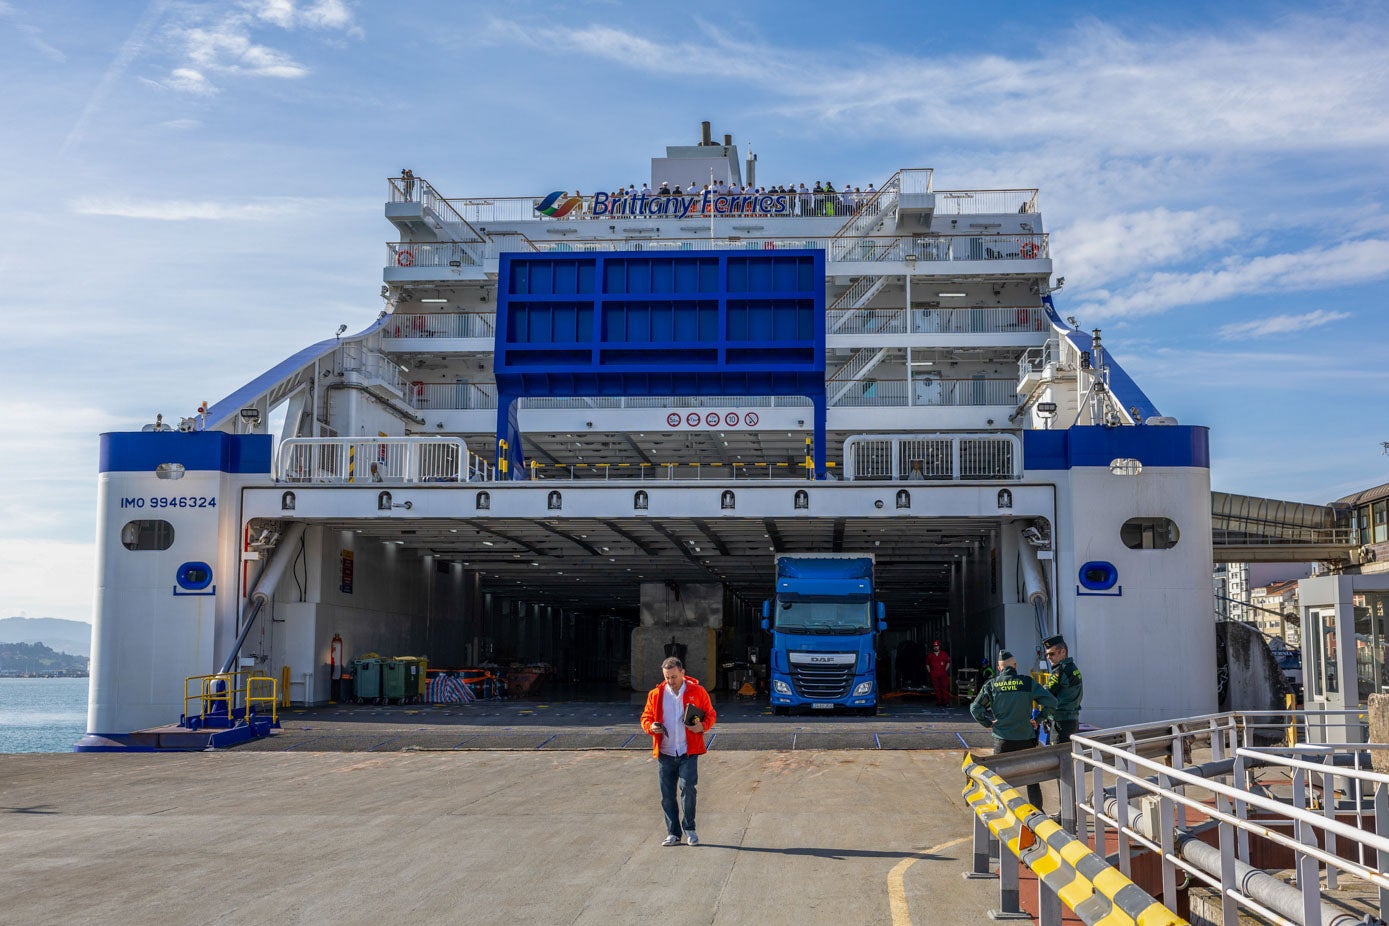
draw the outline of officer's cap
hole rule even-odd
[[[1014,658],[1012,652],[1005,650],[1001,650],[998,655],[998,661],[1009,661]]]
[[[1063,636],[1059,634],[1045,638],[1042,642],[1044,648],[1059,647],[1068,647]]]

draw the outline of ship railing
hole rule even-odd
[[[998,878],[1000,907],[990,916],[1005,918],[1020,915],[1018,867],[1024,865],[1036,872],[1038,926],[1061,926],[1063,902],[1086,924],[1106,920],[1112,908],[1136,922],[1185,923],[1154,900],[1155,895],[1173,909],[1189,885],[1209,890],[1209,905],[1220,904],[1219,914],[1208,908],[1201,921],[1243,922],[1242,912],[1282,924],[1356,923],[1386,916],[1389,898],[1389,776],[1372,771],[1372,755],[1389,749],[1389,744],[1367,744],[1361,714],[1355,710],[1296,711],[1291,705],[1284,711],[1229,712],[1074,734],[1069,745],[1049,746],[976,760],[966,755],[964,796],[975,815],[971,878]],[[1061,797],[1055,818],[1023,798],[1021,786],[1056,780]],[[1294,885],[1256,867],[1275,860],[1280,851],[1293,868]],[[1344,877],[1352,893],[1328,904],[1323,892],[1337,891]],[[1134,864],[1145,854],[1159,863],[1156,870]]]
[[[228,728],[243,722],[251,715],[268,714],[273,724],[278,724],[277,714],[279,702],[277,681],[258,669],[252,668],[223,673],[186,677],[182,725],[195,730],[202,728]]]
[[[831,336],[844,335],[927,333],[967,334],[984,333],[1038,332],[1051,330],[1045,310],[1038,306],[966,306],[960,307],[913,309],[909,312],[902,308],[878,308],[854,310],[831,316],[827,333]]]
[[[665,238],[634,237],[591,239],[540,240],[529,241],[538,252],[680,251],[812,249],[827,250],[829,260],[861,262],[901,262],[910,257],[920,262],[1025,260],[1049,258],[1049,234],[946,235],[925,237],[901,236],[865,236],[849,238],[784,236],[776,237],[744,237],[740,236]],[[918,264],[915,272],[924,273],[925,269]]]
[[[491,480],[493,471],[491,463],[468,450],[464,441],[457,437],[424,437],[330,438],[293,438],[282,441],[277,455],[275,476],[276,482],[326,484],[384,484],[451,483]]]
[[[492,338],[495,334],[496,312],[420,314],[404,314],[396,312],[382,329],[382,336],[387,339],[416,338]]]
[[[464,231],[462,240],[472,243],[481,243],[484,239],[483,235],[445,198],[426,180],[417,177],[413,178],[394,177],[388,179],[388,196],[390,202],[419,202],[425,208],[430,210],[444,222],[462,226]]]
[[[1366,743],[1361,710],[1291,710],[1212,714],[1170,722],[1169,727],[1139,726],[1072,736],[1070,760],[1079,834],[1092,831],[1095,851],[1116,842],[1119,866],[1128,875],[1134,853],[1147,851],[1160,861],[1163,897],[1176,899],[1178,882],[1198,883],[1210,889],[1222,906],[1223,922],[1235,923],[1249,913],[1275,922],[1320,923],[1333,921],[1323,892],[1337,891],[1343,879],[1371,891],[1364,898],[1382,920],[1389,912],[1389,777],[1373,770],[1372,754],[1389,751],[1389,743]],[[1297,885],[1289,885],[1255,867],[1273,851],[1289,856]]]
[[[1053,374],[1059,369],[1061,362],[1058,339],[1051,338],[1044,345],[1027,349],[1020,358],[1018,362],[1020,381],[1033,377],[1042,376],[1050,370]],[[1042,313],[1043,322],[1047,323],[1044,309]]]
[[[959,433],[941,432],[915,434],[856,435],[847,439],[844,445],[844,478],[849,481],[943,481],[1016,480],[1022,477],[1022,453],[1020,439],[1014,434]]]
[[[391,268],[409,268],[413,267],[444,268],[480,267],[483,260],[459,242],[388,242],[387,266]]]
[[[450,410],[467,410],[496,409],[498,401],[496,384],[463,382],[449,383],[429,383],[415,381],[409,384],[406,397],[410,405],[417,409]]]
[[[399,394],[404,394],[404,384],[399,365],[390,358],[374,350],[368,350],[361,342],[350,342],[342,345],[342,368],[344,373],[355,373],[369,382],[381,383]]]
[[[626,397],[572,397],[556,398],[526,397],[518,400],[518,409],[628,409],[771,408],[810,407],[810,399],[798,396],[630,396]],[[422,410],[495,410],[498,403],[497,387],[492,383],[429,383],[416,381],[407,385],[406,398],[412,407]]]
[[[1006,189],[1002,190],[974,190],[940,191],[936,192],[935,215],[998,215],[1012,213],[1036,213],[1038,189]]]
[[[875,191],[785,192],[790,199],[788,210],[776,213],[745,211],[727,217],[785,218],[790,217],[829,217],[850,219],[862,212],[872,217],[892,209],[899,195],[936,194],[935,212],[945,215],[967,215],[1036,213],[1038,189],[1008,189],[935,191],[932,168],[902,169]],[[543,196],[439,198],[431,186],[427,185],[426,204],[447,221],[466,222],[482,235],[490,222],[568,222],[586,220],[615,222],[646,221],[673,216],[633,211],[633,204],[640,196],[608,196],[609,209],[601,215],[593,215],[593,194],[582,194],[580,203],[561,216],[546,216],[537,211]],[[406,201],[398,178],[392,179],[391,201]],[[700,201],[682,219],[708,218]],[[666,199],[649,193],[647,201]],[[693,195],[703,197],[702,190]]]
[[[858,237],[867,233],[881,223],[883,215],[891,211],[899,203],[903,171],[897,171],[878,190],[868,194],[851,194],[852,215],[836,233],[834,238]],[[926,183],[929,187],[929,173]]]
[[[768,481],[785,480],[806,481],[813,473],[813,467],[802,461],[769,462],[718,461],[704,462],[603,463],[545,464],[528,460],[527,467],[533,480],[581,480],[700,481],[724,482],[745,480]],[[830,479],[838,479],[836,463],[830,461],[826,464]],[[736,507],[736,497],[723,499],[723,509],[728,510]]]

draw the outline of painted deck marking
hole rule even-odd
[[[904,876],[907,869],[917,861],[969,840],[970,836],[963,836],[953,840],[931,847],[901,861],[890,871],[887,881],[889,900],[893,926],[912,926],[908,909],[904,884]]]

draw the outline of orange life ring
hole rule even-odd
[[[1039,250],[1035,242],[1029,241],[1023,243],[1020,248],[1020,254],[1023,259],[1033,259],[1037,257]]]
[[[397,265],[403,267],[408,267],[413,265],[414,261],[414,257],[412,253],[408,251],[400,251],[397,255]]]

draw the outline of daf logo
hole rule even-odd
[[[835,658],[831,656],[811,656],[809,661],[819,663],[831,663],[835,661]]]

